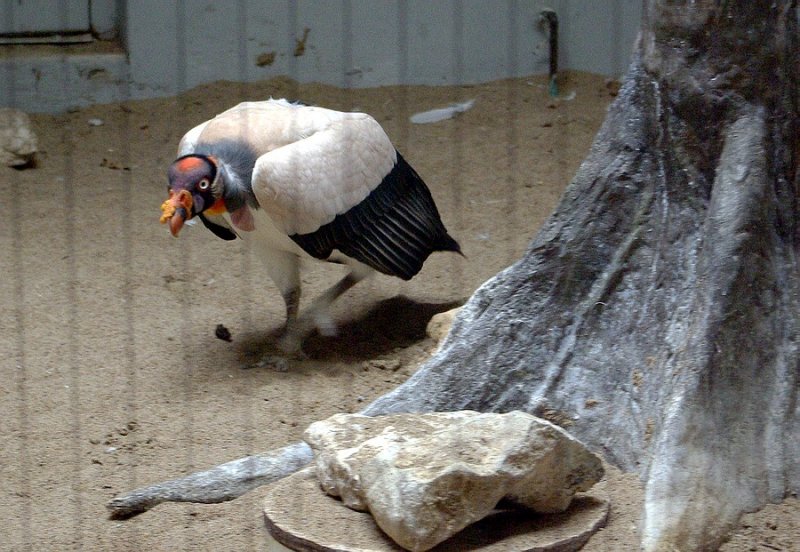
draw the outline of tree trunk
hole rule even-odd
[[[503,412],[517,409],[562,420],[571,432],[625,470],[639,470],[646,482],[643,541],[645,550],[716,549],[741,514],[800,491],[800,406],[798,399],[798,340],[800,336],[800,274],[798,270],[798,77],[800,71],[795,0],[647,0],[643,28],[631,68],[590,153],[553,214],[521,260],[483,285],[465,305],[439,352],[407,382],[366,408],[367,414],[468,409]],[[136,511],[122,497],[110,506],[120,513]],[[259,473],[260,481],[283,475]],[[307,459],[306,448],[292,451]]]
[[[800,403],[798,399],[798,176],[798,74],[797,16],[796,3],[746,0],[681,2],[651,0],[646,7],[644,26],[629,75],[590,153],[555,212],[521,261],[482,286],[464,308],[441,351],[411,381],[369,406],[368,413],[466,408],[556,413],[572,422],[571,431],[626,470],[640,470],[646,481],[644,544],[647,550],[715,549],[741,514],[800,490]]]

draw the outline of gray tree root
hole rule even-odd
[[[800,292],[797,158],[800,153],[798,91],[797,3],[760,0],[702,1],[648,0],[644,25],[631,69],[588,156],[555,211],[521,260],[484,284],[463,307],[441,349],[406,383],[366,407],[365,414],[469,409],[502,412],[518,409],[560,420],[575,435],[624,470],[639,471],[646,483],[643,537],[644,550],[714,550],[742,514],[800,491],[800,350]],[[242,486],[236,473],[224,475],[230,487],[222,492],[215,470],[137,492],[111,504],[140,510],[162,500],[208,500],[207,488],[224,499],[297,468],[307,455],[283,452],[267,458],[269,474]]]
[[[283,478],[299,470],[313,459],[313,453],[305,443],[296,443],[267,453],[258,454],[229,462],[208,470],[192,474],[188,476],[142,488],[112,500],[108,505],[112,518],[123,519],[137,515],[163,502],[219,503],[234,499],[258,487]]]

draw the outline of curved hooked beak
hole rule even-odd
[[[169,222],[170,231],[173,236],[177,237],[186,220],[191,219],[192,215],[193,200],[192,195],[188,190],[182,189],[177,192],[169,189],[169,198],[162,203],[161,208],[162,214],[159,221],[163,224]]]

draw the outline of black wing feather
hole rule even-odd
[[[327,259],[335,249],[381,272],[408,280],[418,273],[427,257],[434,251],[451,251],[460,253],[460,246],[446,231],[430,192],[424,182],[409,164],[397,152],[397,161],[392,170],[374,190],[360,203],[312,233],[291,235],[292,239],[309,254],[320,259]]]

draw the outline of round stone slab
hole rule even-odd
[[[287,550],[306,552],[399,552],[403,550],[379,529],[370,514],[349,509],[338,500],[325,494],[320,488],[313,468],[307,468],[268,487],[264,508],[266,526],[273,540],[267,548],[272,552]],[[539,514],[519,509],[499,509],[433,548],[431,552],[453,552],[467,550],[474,552],[568,552],[580,549],[597,530],[605,525],[609,510],[609,503],[600,489],[602,483],[595,486],[590,493],[576,496],[568,510],[560,514]]]

